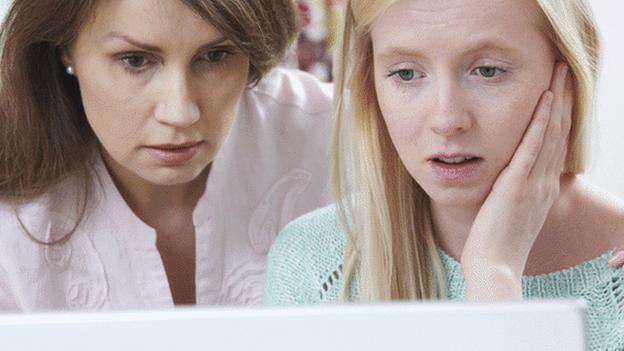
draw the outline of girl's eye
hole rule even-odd
[[[414,70],[412,69],[400,69],[396,71],[395,71],[390,74],[390,76],[395,75],[399,77],[402,81],[410,81],[414,80],[415,77],[416,79],[416,74]]]
[[[492,78],[499,74],[504,73],[506,71],[497,67],[486,66],[482,66],[475,69],[476,72],[480,75],[486,78]]]
[[[402,80],[409,81],[413,79],[415,75],[413,70],[400,70],[398,73],[398,75]]]
[[[136,54],[131,54],[121,57],[121,61],[122,61],[131,68],[135,69],[139,69],[146,65],[148,62],[146,58],[144,56]]]

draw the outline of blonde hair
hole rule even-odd
[[[373,52],[370,34],[370,24],[396,1],[347,0],[345,7],[342,42],[336,53],[335,92],[334,112],[336,117],[333,146],[334,187],[339,215],[347,236],[347,241],[343,268],[345,280],[341,294],[342,301],[348,300],[354,278],[359,278],[360,301],[376,301],[406,299],[439,299],[446,295],[445,278],[435,239],[428,196],[409,174],[392,143],[381,113],[374,87],[373,66]],[[573,120],[565,171],[576,174],[584,171],[586,162],[586,140],[588,120],[593,108],[593,96],[598,74],[600,45],[591,9],[585,0],[536,0],[543,13],[546,33],[557,50],[560,59],[568,62],[574,79],[575,97]]]

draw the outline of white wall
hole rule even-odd
[[[624,10],[624,5],[621,1],[605,0],[591,0],[595,16],[602,34],[603,44],[603,60],[601,78],[599,86],[596,114],[593,127],[593,139],[592,162],[587,174],[588,178],[598,185],[624,199],[624,71],[622,67],[624,63],[624,20],[621,15]]]
[[[593,123],[591,162],[587,174],[588,179],[624,199],[624,68],[624,20],[621,15],[624,11],[624,3],[612,0],[590,0],[601,31],[604,46],[603,51],[604,57],[596,113]],[[11,0],[0,0],[0,14],[4,15]]]
[[[0,13],[3,18],[5,13],[6,13],[11,1],[9,0],[0,0]]]

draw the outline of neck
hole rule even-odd
[[[188,183],[167,185],[160,185],[151,183],[119,165],[104,153],[103,158],[113,181],[127,204],[140,219],[149,226],[156,229],[163,226],[163,219],[173,220],[177,222],[182,221],[192,215],[193,210],[204,192],[210,166],[203,170],[200,175]]]
[[[443,250],[459,261],[464,246],[467,240],[471,226],[478,212],[479,208],[463,207],[455,207],[440,205],[431,200],[431,213],[435,236],[438,243]]]

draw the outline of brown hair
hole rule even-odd
[[[61,60],[61,51],[72,44],[85,22],[91,19],[97,5],[96,0],[14,0],[0,31],[0,43],[2,47],[0,54],[0,200],[18,203],[33,199],[45,193],[61,180],[75,174],[84,181],[85,195],[85,208],[91,181],[88,163],[97,140],[86,120],[77,80],[66,73]],[[250,59],[249,84],[256,84],[265,73],[281,61],[286,51],[298,33],[299,25],[297,8],[293,0],[180,0],[235,43]]]

